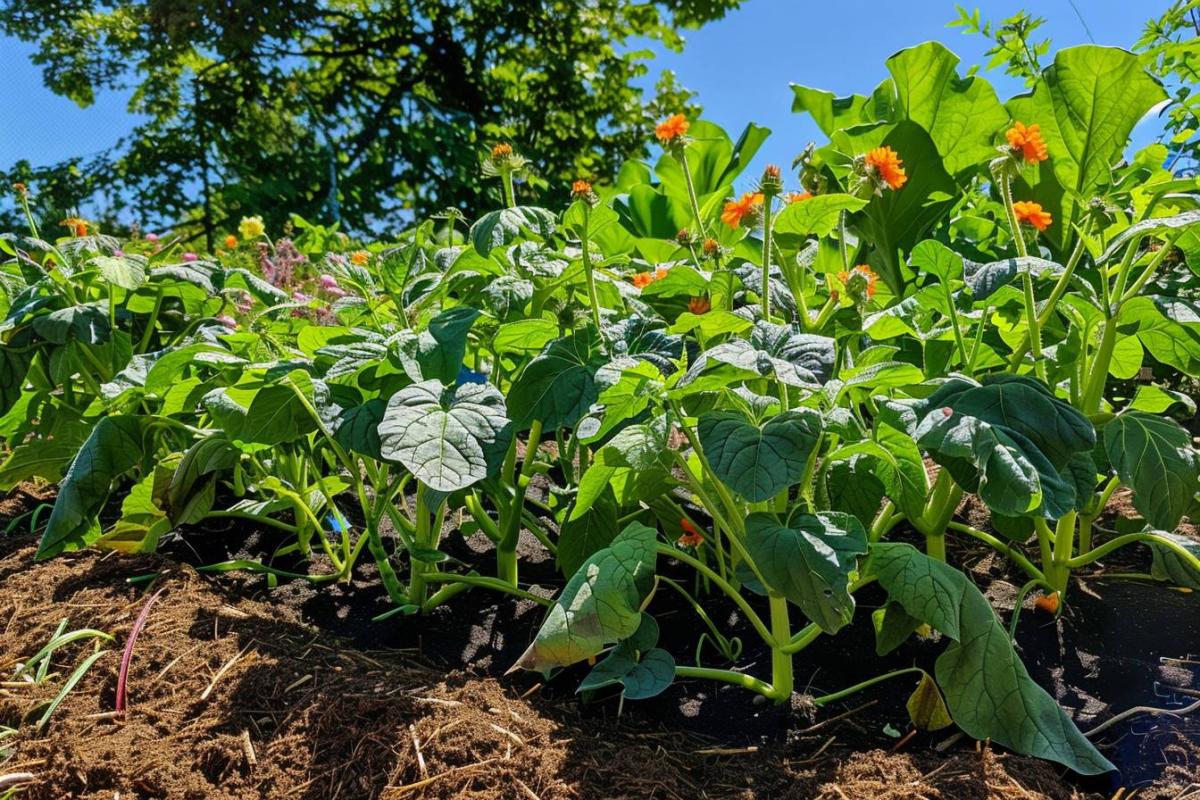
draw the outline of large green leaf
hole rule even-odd
[[[95,303],[72,306],[35,317],[32,323],[33,330],[41,337],[54,344],[65,344],[72,339],[87,344],[93,345],[106,343],[111,339],[112,331],[106,308]]]
[[[892,602],[897,603],[910,615],[932,626],[952,640],[935,665],[936,676],[956,725],[975,739],[989,739],[1018,752],[1059,762],[1082,774],[1099,774],[1115,769],[1078,730],[1059,706],[1030,677],[985,597],[960,571],[924,555],[908,544],[883,543],[872,546],[872,568]]]
[[[478,310],[465,306],[457,306],[442,313],[430,320],[426,329],[415,335],[410,335],[401,341],[398,350],[399,357],[413,381],[421,381],[435,379],[447,384],[455,382],[462,364],[467,345],[468,331],[481,314]]]
[[[119,256],[101,256],[94,259],[90,262],[92,266],[96,267],[106,282],[130,291],[138,289],[147,279],[147,262],[144,256],[133,254]]]
[[[380,452],[384,459],[401,463],[422,483],[435,491],[450,492],[465,488],[486,478],[498,466],[511,436],[511,425],[507,419],[504,398],[491,384],[468,383],[453,389],[445,389],[439,381],[431,380],[405,387],[392,396],[379,424]]]
[[[942,157],[947,171],[954,174],[994,157],[993,137],[1008,121],[1008,114],[1000,103],[992,86],[984,78],[974,75],[962,79],[957,73],[958,57],[939,42],[927,42],[898,52],[887,60],[887,67],[892,76],[896,97],[894,112],[898,118],[906,118],[922,126],[929,134]]]
[[[569,520],[580,519],[596,501],[611,487],[620,505],[627,505],[643,500],[649,500],[661,493],[665,481],[670,477],[671,459],[665,418],[660,417],[649,422],[631,425],[621,430],[596,453],[594,460],[582,477]]]
[[[728,410],[708,412],[700,417],[697,425],[700,443],[712,470],[721,481],[751,502],[767,500],[800,481],[804,476],[821,436],[823,426],[820,416],[811,410],[794,409],[773,417],[760,427],[740,411]]]
[[[1133,489],[1133,505],[1153,527],[1169,531],[1174,530],[1200,488],[1200,457],[1192,447],[1190,434],[1170,418],[1134,411],[1125,411],[1109,421],[1104,428],[1104,444],[1107,457],[1123,483]]]
[[[617,504],[610,491],[605,491],[580,514],[572,512],[560,527],[557,541],[556,564],[563,575],[573,575],[589,557],[610,544],[619,531]]]
[[[496,210],[484,215],[473,224],[470,230],[470,235],[473,246],[480,255],[487,257],[496,248],[509,244],[525,232],[535,234],[544,239],[553,235],[556,226],[554,214],[546,209],[535,207],[520,206]]]
[[[42,559],[86,546],[98,537],[99,529],[96,517],[105,504],[114,481],[140,461],[143,455],[141,422],[137,417],[111,416],[100,420],[76,456],[59,487],[59,492],[50,518],[39,545],[37,558]]]
[[[793,113],[809,113],[818,126],[826,136],[832,136],[836,130],[877,121],[888,111],[886,102],[880,102],[880,98],[870,98],[860,95],[852,95],[845,97],[837,97],[832,92],[790,83],[794,96],[792,108]]]
[[[1120,160],[1132,129],[1153,105],[1167,98],[1162,86],[1148,74],[1137,56],[1119,48],[1085,45],[1059,50],[1052,66],[1045,69],[1031,92],[1011,99],[1007,105],[1012,117],[1028,124],[1038,124],[1047,146],[1053,171],[1059,183],[1068,190],[1055,216],[1065,223],[1077,217],[1079,209],[1071,195],[1087,200],[1111,183],[1113,166]]]
[[[547,672],[555,667],[567,666],[595,656],[608,646],[631,636],[638,631],[642,621],[641,603],[652,587],[656,561],[656,531],[634,521],[621,531],[609,546],[589,557],[568,582],[561,595],[549,612],[534,641],[513,667]]]
[[[848,194],[831,193],[814,196],[806,200],[791,203],[780,212],[774,224],[774,232],[781,234],[792,234],[802,236],[814,235],[820,237],[829,235],[838,224],[842,213],[858,211],[866,205],[867,201]]]
[[[1200,543],[1189,537],[1157,530],[1156,537],[1174,544],[1191,554],[1193,559],[1188,559],[1175,550],[1156,541],[1147,541],[1152,551],[1152,560],[1151,573],[1156,579],[1168,581],[1177,586],[1200,591],[1200,568],[1196,567],[1200,559]]]
[[[849,576],[857,567],[858,556],[867,553],[867,534],[860,521],[847,513],[823,512],[818,514],[794,514],[785,526],[778,523],[772,515],[759,513],[751,514],[746,521],[746,548],[761,571],[768,588],[785,596],[826,633],[833,634],[851,621],[855,606],[854,598],[848,591]]]
[[[808,389],[817,389],[829,379],[834,365],[835,343],[832,338],[798,332],[787,326],[757,321],[749,339],[732,339],[715,346],[698,355],[676,386],[683,393],[706,391],[726,385],[731,381],[770,376],[789,386]]]
[[[527,430],[534,419],[542,420],[545,431],[572,426],[597,399],[598,393],[595,381],[595,373],[607,360],[599,350],[596,331],[590,327],[576,330],[569,336],[552,341],[545,351],[529,362],[510,388],[508,395],[508,406],[513,409],[514,421],[518,430]]]

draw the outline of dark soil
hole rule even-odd
[[[1054,765],[991,750],[946,731],[896,739],[910,728],[904,706],[913,681],[899,678],[820,711],[760,705],[743,690],[702,682],[681,682],[654,700],[623,705],[610,693],[582,701],[573,691],[585,669],[567,670],[545,686],[531,673],[501,677],[532,638],[543,614],[536,603],[473,590],[428,616],[370,620],[390,607],[369,565],[350,584],[315,588],[303,581],[283,582],[272,591],[260,575],[201,576],[188,566],[239,557],[269,558],[279,543],[272,533],[236,525],[225,531],[189,531],[156,557],[74,555],[34,566],[28,540],[0,539],[0,620],[0,679],[49,640],[64,616],[72,629],[95,626],[117,639],[61,705],[41,735],[30,727],[92,645],[71,645],[55,654],[55,676],[41,686],[0,684],[0,724],[22,728],[16,739],[0,740],[0,773],[34,772],[21,797],[138,798],[855,798],[1100,798],[1122,785],[1142,800],[1181,799],[1200,771],[1200,738],[1190,719],[1144,716],[1105,732],[1099,743],[1123,771],[1120,784],[1075,778]],[[1056,696],[1085,730],[1130,706],[1180,707],[1200,685],[1200,625],[1196,597],[1147,583],[1104,579],[1105,566],[1082,578],[1058,621],[1026,607],[1018,628],[1018,644],[1033,677]],[[875,657],[868,615],[884,598],[864,590],[857,622],[834,638],[823,638],[796,658],[797,688],[812,694],[833,691],[896,666],[931,666],[945,643],[913,640],[884,661]],[[997,556],[963,538],[951,538],[951,561],[969,569],[1007,619],[1019,582]],[[681,661],[693,661],[699,622],[673,592],[663,587],[650,608],[662,625],[664,646]],[[112,715],[121,646],[148,595],[166,587],[136,645],[129,682],[132,711],[121,720]],[[523,543],[522,580],[549,597],[562,586],[552,561],[532,539]],[[766,657],[734,609],[714,603],[712,619],[746,642],[738,667],[766,672]],[[457,559],[491,572],[486,540],[464,539],[448,520],[445,547]],[[161,572],[153,582],[130,586],[127,577]],[[660,563],[660,570],[688,582],[688,572]],[[721,665],[715,650],[704,649],[704,664]]]

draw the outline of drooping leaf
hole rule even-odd
[[[1155,541],[1148,542],[1152,552],[1151,574],[1157,579],[1171,582],[1173,585],[1200,591],[1200,569],[1195,562],[1200,562],[1200,542],[1188,537],[1163,531],[1156,531],[1155,536],[1174,544],[1191,554],[1193,558],[1189,560],[1173,549]]]
[[[652,587],[656,561],[656,531],[634,521],[621,531],[609,546],[588,558],[567,584],[558,600],[551,608],[534,641],[513,667],[547,672],[555,667],[568,666],[596,655],[608,646],[631,636],[639,629],[642,620],[641,603]]]
[[[36,557],[40,560],[67,551],[77,550],[95,540],[100,535],[96,517],[109,496],[113,482],[142,459],[142,425],[137,417],[110,416],[101,419],[79,451],[63,479],[51,516],[41,539]]]
[[[525,232],[533,233],[544,239],[553,235],[556,227],[555,214],[543,208],[524,206],[517,207],[500,209],[487,213],[473,224],[470,231],[470,237],[475,250],[486,258],[496,248],[508,245]]]
[[[953,721],[934,679],[926,673],[922,672],[919,684],[906,703],[906,708],[915,727],[920,730],[935,731],[950,726]]]
[[[1115,769],[1078,730],[1059,706],[1029,676],[986,598],[960,571],[921,553],[909,544],[883,543],[872,546],[872,568],[892,601],[901,605],[908,614],[934,627],[952,640],[935,665],[936,678],[955,723],[974,739],[990,739],[1017,752],[1053,760],[1083,774],[1099,774]]]
[[[62,345],[72,340],[91,345],[104,344],[110,340],[112,332],[106,309],[95,303],[72,306],[35,317],[31,326],[37,334],[52,343]]]

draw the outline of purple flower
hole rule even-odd
[[[187,262],[194,262],[198,260],[198,255],[191,251],[182,253],[181,257],[182,261]]]
[[[215,318],[219,323],[232,330],[238,327],[237,321],[232,317],[228,315],[220,315]]]
[[[319,279],[322,288],[329,290],[338,288],[338,283],[336,277],[330,274],[322,274]]]
[[[153,233],[147,233],[144,238],[149,242],[153,243],[158,241],[159,238],[157,234]]]
[[[309,302],[312,298],[310,296],[299,291],[294,291],[292,295],[292,299],[297,302],[305,303]]]

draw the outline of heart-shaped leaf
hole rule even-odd
[[[439,492],[450,492],[465,488],[484,479],[498,466],[512,434],[503,396],[490,384],[470,383],[446,390],[439,381],[426,381],[402,389],[390,399],[378,428],[381,455],[384,459],[401,463],[423,484]]]
[[[778,414],[759,427],[740,411],[728,410],[709,412],[698,419],[699,440],[708,461],[717,477],[752,503],[767,500],[785,489],[798,483],[804,475],[822,433],[823,426],[819,413],[797,409]]]
[[[1107,457],[1123,483],[1133,489],[1133,505],[1153,527],[1169,531],[1174,530],[1200,488],[1200,457],[1192,446],[1190,434],[1170,418],[1134,411],[1126,411],[1112,419],[1104,428],[1104,444]]]

